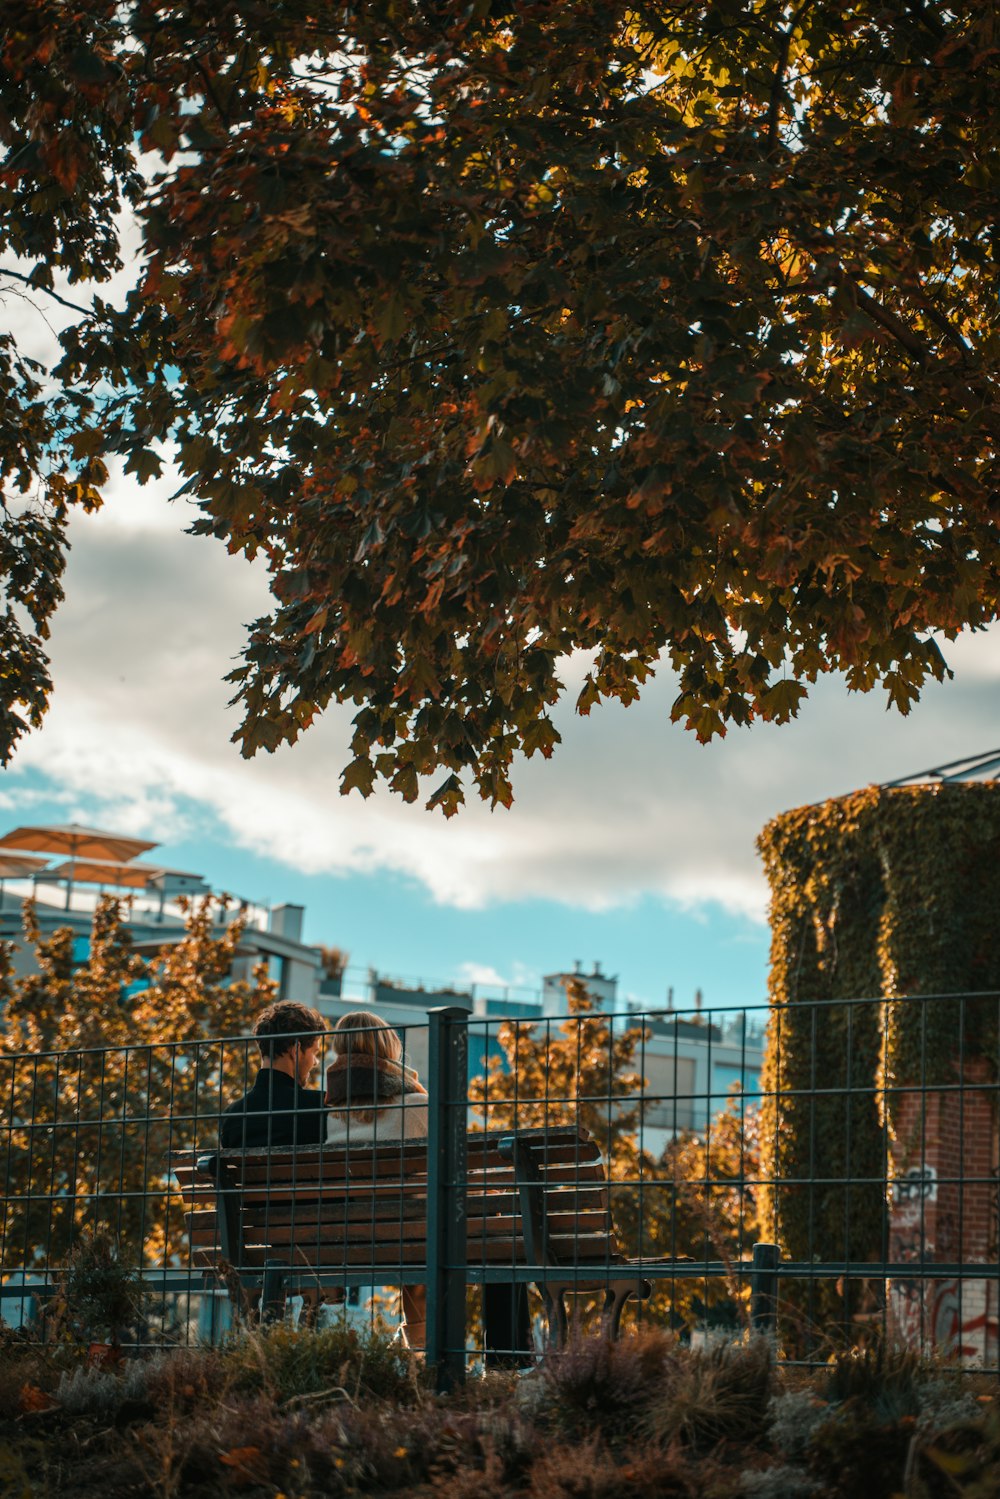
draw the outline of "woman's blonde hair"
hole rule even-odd
[[[337,1056],[364,1057],[401,1064],[403,1056],[403,1047],[397,1032],[387,1022],[372,1012],[361,1010],[345,1014],[338,1021],[331,1034],[332,1049]]]
[[[394,1028],[373,1012],[360,1010],[347,1013],[339,1019],[330,1036],[335,1059],[348,1058],[348,1067],[352,1062],[377,1066],[382,1063],[390,1073],[397,1073],[404,1082],[409,1072],[404,1066],[402,1042]],[[386,1109],[355,1107],[347,1109],[330,1109],[334,1118],[366,1125],[374,1122]]]

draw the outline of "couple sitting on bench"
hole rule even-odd
[[[427,1092],[414,1071],[405,1064],[400,1038],[392,1027],[372,1012],[356,1011],[342,1016],[330,1034],[317,1011],[293,1001],[281,1001],[268,1006],[259,1016],[253,1030],[262,1057],[257,1077],[250,1089],[223,1112],[219,1139],[223,1149],[296,1148],[330,1142],[346,1147],[428,1136]],[[487,1367],[530,1363],[531,1342],[526,1287],[489,1284],[483,1286],[483,1315]],[[412,1347],[423,1347],[426,1339],[425,1289],[421,1286],[403,1286],[402,1299],[407,1339]],[[334,1057],[327,1069],[325,1091],[309,1086],[327,1038]]]

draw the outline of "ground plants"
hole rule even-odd
[[[496,1371],[443,1398],[375,1331],[276,1329],[217,1348],[178,1349],[111,1369],[89,1369],[63,1345],[40,1351],[19,1338],[6,1337],[0,1377],[0,1491],[42,1498],[103,1499],[131,1494],[158,1499],[277,1499],[339,1499],[343,1496],[404,1496],[408,1499],[523,1499],[848,1499],[994,1499],[1000,1474],[1000,1429],[995,1382],[919,1364],[890,1350],[837,1361],[810,1373],[778,1367],[766,1342],[740,1340],[692,1349],[661,1329],[625,1335],[616,1347],[581,1337],[527,1380]]]
[[[252,1331],[234,1340],[222,1360],[233,1390],[260,1393],[281,1404],[293,1399],[306,1400],[329,1392],[355,1402],[360,1398],[388,1400],[401,1404],[412,1404],[415,1392],[414,1366],[401,1343],[379,1328],[361,1331],[345,1320],[317,1330],[299,1331],[281,1324]]]
[[[774,1385],[774,1351],[768,1339],[756,1338],[734,1341],[721,1337],[710,1341],[706,1347],[674,1354],[666,1365],[666,1376],[654,1398],[648,1401],[644,1424],[648,1436],[657,1446],[668,1447],[678,1442],[698,1452],[707,1452],[721,1443],[733,1443],[753,1447],[766,1429],[766,1416]]]

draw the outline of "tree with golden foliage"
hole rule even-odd
[[[256,1064],[251,1050],[239,1037],[247,1033],[253,1014],[274,998],[274,986],[260,967],[251,983],[228,980],[245,924],[238,916],[219,935],[214,929],[209,898],[188,906],[183,937],[148,960],[134,952],[121,901],[108,897],[95,910],[88,959],[74,965],[72,929],[61,928],[43,937],[32,905],[25,907],[25,936],[35,952],[36,971],[19,979],[12,976],[12,944],[4,944],[0,977],[0,1098],[6,1201],[0,1232],[4,1267],[60,1264],[81,1229],[111,1229],[144,1264],[175,1264],[184,1250],[182,1209],[169,1192],[168,1156],[173,1150],[216,1143],[218,1111],[238,1092]]]
[[[52,683],[43,640],[59,602],[70,515],[100,508],[114,458],[141,483],[161,475],[168,453],[199,516],[192,528],[269,567],[272,608],[251,624],[234,683],[244,754],[292,743],[334,702],[354,704],[354,735],[341,786],[370,796],[378,782],[452,816],[472,786],[491,804],[511,802],[514,756],[552,755],[573,652],[590,663],[575,708],[635,700],[668,661],[678,676],[672,715],[704,740],[751,721],[788,721],[820,674],[838,671],[854,691],[882,686],[901,712],[948,669],[942,644],[1000,614],[996,409],[1000,54],[994,6],[925,0],[790,4],[785,0],[531,0],[357,0],[317,4],[180,0],[24,0],[7,5],[0,69],[0,282],[67,323],[44,366],[14,331],[0,334],[0,478],[20,501],[0,511],[0,577],[18,606],[0,619],[0,762],[44,712]]]

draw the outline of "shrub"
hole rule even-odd
[[[345,1322],[319,1329],[296,1330],[281,1324],[247,1333],[228,1345],[224,1361],[235,1389],[266,1392],[279,1402],[341,1388],[354,1400],[360,1394],[407,1404],[413,1401],[416,1387],[412,1363],[405,1349],[380,1330],[360,1332]]]
[[[0,1325],[0,1419],[14,1419],[24,1410],[24,1390],[47,1392],[54,1387],[56,1375],[51,1360],[44,1351],[31,1344],[27,1332]]]
[[[96,1340],[106,1338],[116,1344],[135,1325],[144,1307],[146,1296],[139,1267],[126,1256],[116,1236],[104,1230],[81,1236],[70,1251],[60,1287],[57,1310],[59,1318],[79,1336]]]
[[[114,1415],[128,1402],[146,1402],[148,1393],[148,1365],[137,1359],[126,1362],[120,1372],[78,1365],[72,1372],[63,1371],[55,1395],[58,1404],[71,1416],[90,1415],[101,1417]]]
[[[676,1441],[702,1452],[724,1441],[755,1444],[766,1432],[767,1413],[774,1382],[773,1350],[767,1339],[754,1338],[742,1343],[717,1342],[699,1350],[687,1350],[669,1361],[666,1378],[649,1405],[645,1425],[646,1434],[665,1447]]]
[[[830,1418],[831,1412],[829,1405],[814,1394],[811,1389],[806,1388],[781,1393],[773,1397],[768,1408],[769,1433],[772,1442],[784,1455],[793,1460],[804,1459],[817,1427]]]
[[[705,1474],[696,1475],[658,1451],[621,1451],[613,1453],[603,1446],[598,1435],[594,1434],[589,1440],[581,1444],[551,1446],[540,1454],[531,1471],[527,1492],[531,1499],[703,1499],[708,1493],[719,1492],[708,1487]]]
[[[911,1444],[915,1439],[915,1421],[913,1417],[885,1421],[874,1410],[853,1402],[818,1426],[809,1444],[809,1461],[812,1472],[829,1485],[833,1493],[846,1499],[892,1499],[904,1491],[904,1477]]]
[[[611,1442],[623,1441],[641,1429],[646,1405],[665,1380],[667,1366],[678,1352],[675,1337],[652,1327],[614,1341],[601,1337],[575,1335],[564,1350],[550,1353],[544,1361],[538,1386],[525,1385],[525,1402],[530,1412],[570,1431],[589,1433],[596,1428]]]
[[[863,1348],[848,1350],[835,1354],[821,1390],[828,1403],[840,1405],[854,1404],[865,1407],[876,1420],[886,1422],[917,1416],[920,1411],[919,1386],[928,1380],[919,1356],[910,1350],[880,1340]]]
[[[821,1493],[821,1487],[818,1482],[800,1469],[782,1465],[742,1474],[740,1482],[743,1499],[811,1499]]]
[[[932,1375],[919,1385],[916,1392],[920,1413],[918,1424],[922,1431],[932,1432],[971,1422],[978,1422],[984,1413],[977,1396],[967,1386],[968,1376],[957,1371]]]
[[[209,1406],[222,1396],[233,1380],[223,1351],[210,1348],[180,1347],[153,1356],[145,1366],[147,1397],[157,1410],[168,1413],[173,1417],[187,1410]]]

